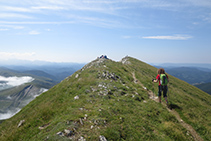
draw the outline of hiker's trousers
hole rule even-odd
[[[158,88],[158,96],[161,96],[162,94],[163,91],[163,97],[167,97],[167,93],[168,89],[167,85],[165,86],[159,85]]]

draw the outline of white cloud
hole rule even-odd
[[[44,29],[47,31],[53,31],[50,29]]]
[[[127,39],[129,39],[133,37],[131,36],[122,36],[122,38]]]
[[[11,53],[13,52],[0,52],[0,60],[4,60],[7,59],[5,60],[10,59],[23,59],[24,61],[24,59],[33,57],[35,54],[34,52],[28,53],[30,52],[23,53],[19,53],[15,52]]]
[[[11,77],[6,77],[0,76],[0,81],[4,81],[7,83],[5,84],[11,86],[15,87],[13,86],[18,86],[23,84],[26,83],[31,82],[35,79],[33,78],[28,76],[20,77],[15,77],[17,76]]]
[[[0,6],[0,11],[4,11],[17,12],[32,12],[31,9],[22,7],[18,7],[6,6]]]
[[[182,35],[175,35],[173,36],[149,36],[143,37],[141,38],[148,39],[155,39],[168,40],[187,40],[194,37],[190,36]]]
[[[32,17],[21,14],[9,13],[0,13],[0,18],[8,19],[9,18],[17,18],[20,19],[18,18],[25,19],[32,19]]]
[[[207,7],[211,8],[211,1],[209,0],[183,0],[186,2],[195,6]]]
[[[9,30],[8,28],[13,29],[23,29],[25,27],[21,26],[9,25],[0,25],[0,27],[3,27]]]
[[[207,22],[211,23],[211,13],[206,13],[208,14],[204,14],[202,17],[203,20]]]
[[[8,119],[18,113],[21,109],[17,108],[14,110],[16,111],[12,111],[8,110],[7,113],[0,113],[0,120],[3,120]]]
[[[10,29],[8,29],[0,29],[0,31],[6,31]]]
[[[30,7],[33,9],[40,10],[44,10],[42,9],[47,10],[67,10],[67,8],[58,6],[39,6],[35,7]]]
[[[40,32],[33,30],[34,31],[30,31],[29,34],[32,35],[36,35],[40,34]]]
[[[45,24],[69,24],[76,23],[72,21],[68,21],[54,22],[35,22],[37,21],[30,22],[24,21],[26,22],[22,21],[24,22],[14,22],[0,21],[0,24],[4,24],[19,25],[31,25],[29,24],[33,25],[34,23],[34,25]]]

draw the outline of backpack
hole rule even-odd
[[[167,74],[160,74],[160,83],[162,86],[166,86],[168,83],[168,79],[166,75]]]

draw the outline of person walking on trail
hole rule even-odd
[[[156,78],[157,79],[152,79],[152,82],[155,83],[159,82],[158,91],[158,96],[160,104],[161,102],[161,95],[163,91],[163,97],[165,98],[166,104],[168,104],[167,95],[168,88],[167,85],[169,81],[168,75],[166,73],[165,75],[165,70],[162,68],[158,69],[158,74]]]

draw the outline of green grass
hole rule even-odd
[[[106,139],[115,141],[118,140],[169,140],[192,140],[192,136],[187,134],[187,130],[178,122],[174,115],[169,112],[166,107],[149,99],[147,92],[139,85],[134,83],[132,73],[134,72],[137,79],[149,89],[154,90],[157,94],[157,85],[152,86],[151,79],[156,77],[157,69],[136,59],[129,58],[130,64],[124,65],[120,62],[116,62],[109,60],[104,61],[98,64],[96,60],[89,64],[91,67],[84,66],[84,69],[78,71],[71,76],[52,88],[47,92],[39,96],[25,107],[16,115],[0,124],[0,140],[43,140],[47,139],[52,140],[68,140],[68,137],[61,137],[55,134],[68,129],[74,131],[74,139],[78,139],[82,136],[87,140],[99,140],[99,136],[102,135],[106,137]],[[211,131],[211,115],[209,110],[211,106],[211,99],[209,95],[190,85],[169,75],[170,81],[169,91],[170,93],[170,101],[183,119],[193,127],[203,139],[210,140],[211,138],[209,131]],[[115,73],[117,79],[107,78],[102,76],[103,72]],[[17,128],[18,123],[24,118],[25,122],[22,127]],[[40,130],[39,126],[48,125],[45,129]],[[73,99],[75,96],[79,96],[78,100]],[[83,125],[80,124],[80,119],[83,119]],[[88,119],[84,119],[86,113]],[[78,78],[75,77],[78,73]]]

